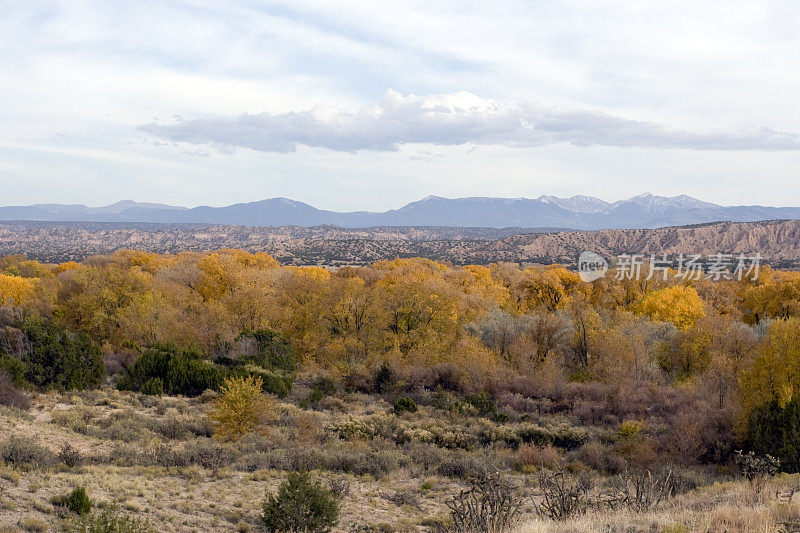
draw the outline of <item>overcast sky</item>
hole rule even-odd
[[[800,205],[800,4],[793,1],[572,1],[484,2],[485,8],[467,6],[472,2],[259,1],[0,1],[0,205],[40,203],[108,204],[123,199],[186,205],[220,205],[284,196],[333,210],[385,210],[430,195],[528,197],[585,194],[612,201],[647,192],[666,195],[686,194],[721,204]]]

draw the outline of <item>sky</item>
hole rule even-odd
[[[189,206],[230,204],[283,196],[331,210],[386,210],[430,195],[518,197],[592,195],[611,202],[646,192],[669,196],[685,194],[724,205],[800,205],[800,4],[792,1],[496,1],[492,2],[242,1],[60,1],[0,0],[0,205],[55,203],[109,204],[124,199]]]

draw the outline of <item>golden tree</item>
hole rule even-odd
[[[757,323],[764,317],[780,318],[784,319],[794,316],[800,316],[800,273],[796,272],[769,271],[768,275],[759,280],[757,284],[748,286],[744,292],[744,308],[752,314]]]
[[[35,279],[23,278],[23,277],[0,274],[0,304],[14,303],[19,304],[23,303],[29,299],[33,293]]]
[[[57,274],[59,273],[77,269],[82,265],[74,261],[68,261],[63,263],[58,264],[55,270]]]
[[[213,435],[219,440],[237,440],[246,434],[257,430],[264,422],[271,405],[262,392],[263,379],[251,376],[244,377],[234,377],[225,379],[220,395],[215,401],[209,416],[213,424]]]
[[[782,406],[786,405],[792,398],[800,392],[800,319],[792,318],[772,322],[751,366],[740,374],[741,398],[746,413],[755,407],[777,401]]]
[[[530,267],[524,270],[525,277],[522,283],[522,289],[528,303],[528,309],[534,309],[538,306],[543,306],[550,312],[554,312],[568,301],[568,296],[564,281],[571,287],[572,279],[567,276],[562,276],[566,269],[549,268],[545,269]]]
[[[648,293],[641,301],[637,307],[638,311],[653,320],[671,322],[679,329],[683,330],[691,328],[697,320],[705,316],[704,302],[694,288],[687,286],[676,285]]]

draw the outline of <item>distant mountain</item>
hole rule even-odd
[[[360,228],[390,226],[413,226],[559,228],[584,230],[638,228],[652,228],[723,221],[744,222],[780,219],[800,219],[800,207],[724,206],[698,200],[688,196],[663,197],[647,193],[611,203],[590,196],[575,196],[568,198],[541,196],[536,199],[476,197],[453,199],[431,196],[387,212],[337,212],[318,209],[304,203],[285,198],[276,198],[221,207],[204,206],[193,208],[147,203],[139,203],[127,200],[103,207],[50,204],[0,207],[0,220],[168,223],[191,223],[260,226],[278,226],[291,225],[304,227],[331,225],[347,228]]]

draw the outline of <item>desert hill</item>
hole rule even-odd
[[[629,229],[590,231],[540,231],[533,233],[521,228],[387,227],[348,229],[333,226],[301,227],[260,227],[217,225],[14,222],[0,223],[0,254],[23,254],[45,261],[62,261],[129,248],[165,253],[231,248],[268,252],[285,264],[366,264],[385,258],[418,256],[460,264],[485,264],[501,261],[528,263],[573,263],[582,250],[591,250],[607,257],[622,254],[669,254],[760,253],[765,260],[777,266],[790,267],[800,264],[800,221],[767,221],[743,223],[720,222],[711,224],[650,229]]]

